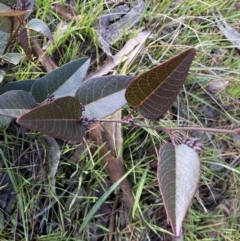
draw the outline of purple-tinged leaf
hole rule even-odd
[[[126,90],[125,96],[128,103],[130,105],[137,109],[145,118],[152,119],[158,119],[162,117],[168,110],[171,107],[184,83],[190,67],[196,52],[195,48],[190,48],[184,52],[157,66],[142,74],[134,79],[129,85]]]
[[[182,224],[197,189],[200,177],[200,161],[197,153],[191,148],[184,144],[179,145],[175,146],[170,143],[165,143],[160,149],[158,167],[158,180],[161,193],[163,199],[166,212],[171,224],[172,229],[175,236],[178,237],[181,235],[182,228]]]
[[[21,29],[21,30],[19,34],[19,37],[20,43],[26,55],[29,60],[32,60],[32,54],[30,41],[28,30],[25,28]]]
[[[27,128],[41,132],[52,137],[70,141],[81,141],[85,134],[85,128],[79,120],[82,114],[82,108],[79,102],[76,98],[72,97],[65,97],[54,100],[52,103],[42,105],[36,108],[21,116],[17,119],[17,123]]]

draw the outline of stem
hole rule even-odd
[[[212,128],[196,127],[162,127],[143,124],[139,123],[135,123],[134,121],[127,121],[119,119],[96,119],[96,121],[103,122],[113,122],[125,124],[131,125],[144,128],[148,128],[153,129],[159,131],[163,131],[167,133],[168,133],[171,131],[179,130],[192,131],[199,131],[216,133],[233,134],[237,134],[238,136],[239,132],[238,129],[231,130],[221,129]]]
[[[19,24],[13,34],[12,35],[13,29],[9,32],[11,32],[10,35],[10,39],[9,39],[7,44],[3,53],[3,55],[6,54],[7,51],[12,41],[17,35],[19,30],[23,23],[20,19],[18,16]],[[14,17],[9,17],[9,21],[10,21],[12,25],[13,22],[13,26],[11,27],[14,27]]]

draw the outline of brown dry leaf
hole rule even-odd
[[[94,78],[105,75],[109,72],[115,67],[119,64],[129,59],[129,58],[133,58],[142,46],[146,40],[151,34],[151,31],[142,31],[138,33],[137,36],[129,40],[120,51],[105,63],[100,69],[96,71],[92,74],[87,77],[86,80],[93,78]]]
[[[106,145],[102,151],[104,156],[110,149],[111,154],[107,155],[103,160],[103,164],[108,164],[106,168],[112,181],[116,181],[122,177],[125,173],[124,168],[122,156],[121,149],[123,141],[122,136],[121,129],[121,124],[117,123],[104,123],[103,126],[99,126],[92,130],[90,135],[96,143],[106,143]],[[127,60],[130,62],[136,55],[146,40],[150,35],[151,31],[138,32],[137,36],[129,40],[122,49],[97,71],[87,77],[86,80],[97,77],[105,75],[120,63]],[[126,178],[121,184],[120,186],[123,192],[124,198],[126,200],[127,206],[131,208],[134,202],[134,198],[132,192],[128,179]],[[111,116],[111,118],[117,119],[121,119],[121,110]]]
[[[44,142],[46,146],[48,151],[47,152],[50,163],[50,170],[48,176],[49,180],[50,178],[52,191],[55,195],[56,193],[56,181],[55,176],[57,172],[59,164],[60,158],[60,148],[56,140],[56,139],[53,138],[49,136],[45,136],[44,138]]]
[[[122,141],[121,124],[117,123],[106,123],[101,127],[95,127],[90,133],[91,138],[97,143],[106,143],[107,147],[104,147],[103,154],[104,156],[110,150],[112,154],[108,154],[103,160],[103,164],[108,164],[106,168],[112,181],[116,181],[122,177],[125,174],[121,150],[123,139]],[[97,77],[105,75],[120,63],[127,60],[130,61],[134,58],[146,40],[150,35],[152,31],[145,31],[143,32],[139,32],[135,38],[129,40],[122,49],[97,71],[87,77],[86,80]],[[134,198],[132,192],[128,179],[126,178],[121,184],[120,186],[123,192],[127,205],[131,208],[134,202]],[[112,118],[121,119],[121,111],[119,111],[110,117]]]
[[[124,166],[122,160],[115,158],[105,145],[104,145],[99,152],[99,156],[103,157],[102,162],[103,165],[105,165],[111,179],[111,180],[115,182],[119,180],[125,173]],[[91,138],[97,146],[101,146],[105,143],[104,142],[102,134],[103,128],[98,124],[100,123],[96,123],[89,125],[90,130],[89,133]],[[124,195],[125,201],[126,201],[126,205],[130,208],[132,208],[134,203],[134,199],[131,188],[130,189],[130,184],[127,178],[126,178],[121,182],[120,187]]]
[[[73,11],[69,11],[67,7],[67,6],[58,3],[53,6],[53,10],[65,19],[69,21],[76,20],[76,21],[80,19],[80,15],[75,16],[74,14],[73,16]]]
[[[39,61],[40,61],[44,68],[47,72],[48,73],[49,73],[55,69],[59,67],[54,63],[52,59],[47,56],[46,55],[43,51],[42,49],[35,38],[31,37],[31,41],[32,47],[33,48],[35,52],[38,57]]]
[[[104,131],[102,134],[103,143],[104,142],[106,142],[108,146],[108,148],[111,152],[112,155],[116,157],[121,158],[121,148],[123,144],[123,140],[121,130],[121,123],[110,122],[106,122],[102,124]],[[121,110],[120,110],[111,115],[112,120],[113,119],[121,119]]]
[[[139,22],[142,17],[145,7],[145,3],[141,0],[139,1],[138,1],[136,5],[132,7],[128,4],[126,3],[116,6],[115,8],[110,10],[100,18],[98,24],[97,22],[96,30],[98,34],[98,39],[102,49],[108,56],[112,57],[110,46],[123,36],[124,33],[126,33]]]

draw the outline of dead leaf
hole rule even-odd
[[[58,4],[53,5],[53,10],[65,19],[69,21],[75,20],[76,21],[80,19],[80,15],[75,16],[73,13],[73,11],[69,11],[69,10],[66,5],[61,4],[57,3]]]
[[[121,63],[129,59],[129,58],[133,58],[142,46],[146,40],[151,34],[151,31],[142,31],[137,34],[137,36],[129,40],[124,46],[117,54],[113,56],[113,58],[108,60],[100,69],[96,71],[92,74],[88,76],[87,76],[86,80],[93,78],[94,78],[105,75],[109,72],[120,63]]]
[[[56,194],[56,189],[55,185],[56,181],[55,176],[57,172],[60,159],[60,148],[56,140],[53,138],[49,136],[45,136],[44,139],[45,143],[49,150],[48,151],[48,157],[50,161],[50,171],[48,177],[50,178],[51,182],[51,184],[52,192]]]
[[[214,13],[214,16],[217,22],[218,26],[218,27],[229,41],[234,45],[236,45],[236,49],[237,47],[240,51],[240,33],[234,28],[229,25],[223,18],[223,17],[219,11],[218,10],[218,15],[217,17]]]
[[[124,5],[119,5],[115,8],[114,9],[109,11],[101,17],[96,27],[99,42],[103,50],[108,56],[112,57],[110,46],[111,45],[121,38],[124,33],[126,33],[139,22],[141,18],[145,8],[145,5],[143,1],[139,1],[134,7],[130,8],[127,3],[122,4]]]
[[[89,133],[91,138],[97,146],[102,146],[101,151],[100,149],[99,154],[102,158],[103,156],[102,163],[105,167],[106,166],[107,171],[112,181],[116,182],[117,181],[125,174],[124,166],[122,160],[115,158],[104,144],[102,136],[102,131],[104,130],[100,127],[99,123],[95,123],[90,125],[89,126],[90,130]],[[132,208],[134,203],[134,199],[131,188],[130,189],[130,184],[127,178],[126,178],[121,182],[120,187],[125,197],[126,205],[130,208]]]
[[[49,73],[55,69],[59,67],[52,61],[52,59],[47,56],[46,55],[43,51],[42,49],[35,38],[31,37],[31,40],[32,46],[35,52],[38,57],[39,60],[47,72],[48,73]]]

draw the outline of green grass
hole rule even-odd
[[[43,144],[41,135],[30,135],[17,130],[13,125],[6,130],[1,131],[0,157],[5,167],[1,172],[8,176],[12,193],[16,194],[9,215],[7,224],[0,223],[1,232],[0,237],[1,241],[20,240],[37,240],[41,241],[60,240],[68,241],[91,240],[98,236],[108,241],[109,230],[108,219],[115,200],[121,193],[115,184],[111,182],[99,158],[99,147],[86,149],[84,145],[75,145],[59,142],[61,149],[61,158],[56,177],[56,193],[53,193],[48,175],[51,165],[47,152],[47,147]],[[239,89],[240,83],[239,58],[237,50],[223,35],[218,28],[213,14],[218,9],[229,24],[239,30],[239,12],[235,7],[238,1],[209,0],[205,1],[153,1],[146,1],[147,7],[139,27],[153,28],[153,33],[131,64],[125,67],[126,74],[137,75],[166,60],[191,46],[197,46],[197,55],[194,60],[186,83],[170,111],[159,124],[166,126],[199,126],[231,129],[239,127]],[[240,240],[240,171],[238,158],[240,141],[235,137],[217,134],[209,134],[212,138],[204,143],[205,148],[201,155],[202,172],[198,193],[199,199],[194,199],[183,226],[184,240],[189,241],[229,240],[234,241]],[[173,240],[158,187],[156,171],[158,150],[162,143],[170,140],[165,133],[128,126],[123,126],[123,149],[124,164],[136,202],[133,210],[129,210],[120,197],[114,219],[113,240]],[[79,21],[71,23],[64,36],[56,34],[55,44],[48,48],[46,54],[53,57],[57,56],[56,62],[60,65],[86,55],[93,58],[92,71],[104,64],[106,57],[98,47],[97,34],[93,27],[95,19],[103,13],[105,1],[92,1],[76,1],[76,8],[81,17]],[[46,73],[39,63],[32,63],[25,59],[6,77],[21,80],[38,78]],[[53,31],[62,18],[51,10],[51,2],[36,0],[36,17],[42,19]],[[215,92],[208,90],[212,80],[228,81],[227,87]],[[217,115],[212,118],[206,117],[201,109],[206,105]],[[113,46],[119,51],[130,37],[126,35]],[[73,160],[72,156],[77,148],[81,149],[78,160]],[[196,132],[175,132],[195,136],[200,134]],[[96,50],[96,56],[90,56],[89,49]],[[121,67],[116,67],[114,74],[121,74]],[[42,44],[46,44],[47,40],[43,39]],[[136,26],[132,35],[138,30]],[[85,47],[84,42],[88,43]]]

